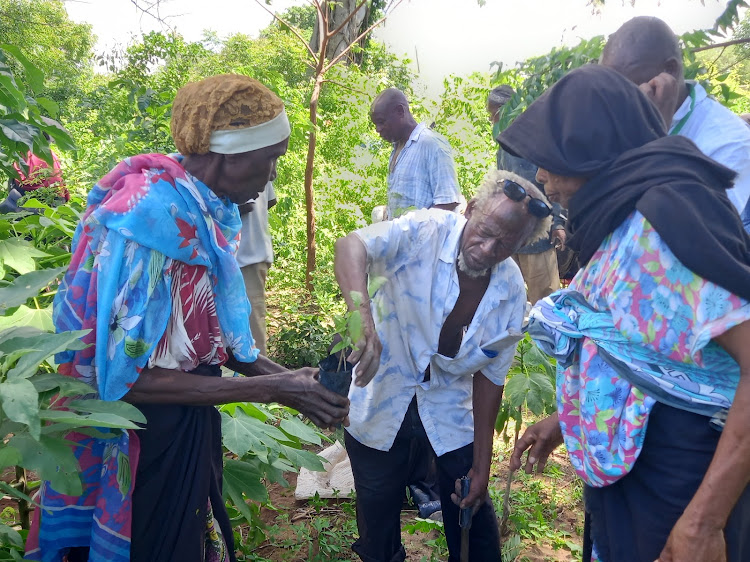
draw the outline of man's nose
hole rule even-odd
[[[543,169],[539,168],[538,167],[535,177],[536,177],[536,181],[539,183],[545,184],[546,183],[548,178],[547,177],[546,173]]]

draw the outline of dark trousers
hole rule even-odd
[[[401,542],[400,514],[406,486],[410,476],[419,459],[415,459],[414,451],[424,447],[431,448],[417,410],[415,397],[410,405],[391,449],[386,452],[367,447],[346,433],[345,440],[355,482],[357,519],[359,538],[352,547],[364,562],[402,562],[407,557]],[[473,443],[464,447],[437,457],[438,480],[445,532],[450,554],[449,562],[458,562],[460,554],[460,529],[458,525],[459,509],[452,501],[450,495],[455,489],[455,481],[469,472],[473,459]],[[488,496],[485,502],[473,517],[470,535],[470,558],[472,562],[497,562],[501,561],[499,532],[496,516],[491,501]]]
[[[585,487],[586,526],[584,540],[584,560],[588,562],[593,541],[602,562],[652,562],[658,558],[674,525],[697,490],[712,459],[721,434],[709,425],[710,418],[657,403],[650,414],[643,448],[631,471],[624,477],[613,484],[602,488]],[[747,487],[735,506],[725,528],[728,560],[732,562],[750,562],[750,487]]]

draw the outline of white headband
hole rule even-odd
[[[288,118],[283,108],[281,113],[269,121],[255,126],[239,129],[215,131],[210,135],[209,151],[222,154],[236,154],[256,150],[277,144],[289,137],[291,130]]]

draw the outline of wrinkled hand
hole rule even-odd
[[[566,237],[567,237],[565,229],[561,228],[550,231],[550,242],[556,249],[565,250]]]
[[[530,448],[524,472],[531,474],[536,463],[537,474],[542,472],[549,456],[553,450],[563,443],[562,433],[559,425],[558,414],[556,413],[527,428],[522,437],[517,441],[510,459],[510,469],[514,471],[521,468],[523,452]]]
[[[316,425],[321,428],[334,428],[339,424],[348,425],[349,402],[347,398],[339,395],[323,387],[318,380],[319,369],[306,367],[291,372],[285,377],[284,398],[283,403],[299,411],[306,416]]]
[[[668,129],[671,125],[674,114],[677,108],[677,100],[679,93],[679,87],[676,79],[671,75],[665,72],[663,72],[647,82],[640,85],[639,88],[656,106],[663,118]]]
[[[461,485],[460,478],[455,481],[455,493],[451,494],[451,501],[462,509],[472,507],[472,515],[476,513],[481,506],[488,498],[488,480],[489,476],[488,472],[476,470],[472,467],[467,475],[471,479],[469,493],[463,500],[460,499]],[[478,474],[481,472],[486,472],[483,474]]]
[[[699,560],[703,562],[727,562],[726,547],[723,529],[717,528],[710,529],[702,528],[701,521],[696,524],[691,523],[687,514],[683,514],[672,530],[665,546],[656,562],[691,562]]]
[[[357,365],[355,381],[356,386],[363,387],[367,385],[376,374],[379,367],[382,349],[382,344],[378,336],[372,319],[367,320],[363,317],[363,338],[355,344],[357,349],[350,354],[347,359],[351,363]]]

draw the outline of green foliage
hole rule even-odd
[[[63,1],[59,0],[0,0],[0,43],[8,44],[22,47],[26,56],[40,70],[38,74],[29,71],[15,61],[11,61],[10,65],[14,72],[21,75],[26,88],[48,99],[51,106],[64,105],[67,99],[81,88],[83,83],[92,77],[93,71],[91,63],[95,39],[89,24],[75,23],[68,18]],[[44,84],[40,85],[37,75],[45,76]],[[56,112],[48,110],[51,116]]]
[[[442,521],[434,521],[430,519],[425,519],[417,517],[413,523],[403,525],[402,530],[410,534],[420,533],[429,534],[434,534],[433,538],[425,539],[424,545],[431,547],[432,551],[430,559],[430,562],[447,559],[449,553],[443,525]]]
[[[262,550],[240,534],[240,549],[239,560],[268,561],[260,553],[265,552],[265,546],[284,551],[284,559],[317,562],[327,562],[331,560],[351,560],[350,546],[357,538],[356,516],[354,502],[343,500],[325,500],[316,496],[310,499],[303,518],[296,514],[291,519],[288,513],[282,513],[276,517],[274,524],[268,526],[265,531],[267,541]]]
[[[513,533],[503,544],[503,559],[514,560],[513,553],[517,557],[522,547],[521,539],[526,540],[533,544],[547,543],[555,550],[567,551],[580,558],[582,551],[581,545],[570,532],[561,527],[559,519],[563,509],[568,509],[577,515],[580,510],[580,481],[573,481],[573,490],[568,490],[565,486],[561,486],[562,473],[558,464],[550,462],[545,469],[545,477],[522,473],[517,477],[521,484],[512,490],[510,500],[512,511],[510,517]],[[498,488],[491,486],[489,490],[491,499],[498,510],[502,500],[502,495]]]
[[[323,470],[323,464],[317,455],[303,449],[303,445],[320,445],[324,436],[300,420],[295,411],[284,407],[270,407],[249,403],[235,403],[221,406],[223,444],[230,454],[225,457],[224,468],[224,497],[227,502],[233,525],[248,524],[253,529],[252,540],[256,546],[265,540],[264,526],[257,510],[247,503],[248,500],[261,503],[268,502],[267,482],[288,486],[283,472],[296,471],[301,467],[311,470]]]
[[[145,419],[138,409],[124,402],[106,402],[78,397],[95,394],[95,389],[80,381],[54,373],[50,357],[59,352],[85,348],[80,339],[87,331],[54,333],[19,322],[6,322],[23,309],[32,310],[30,302],[49,299],[49,287],[55,285],[64,268],[40,269],[36,259],[48,255],[29,244],[26,248],[32,264],[7,249],[12,240],[27,242],[17,238],[0,239],[0,253],[5,250],[0,264],[8,264],[8,269],[1,267],[3,279],[0,283],[0,425],[3,443],[0,447],[0,473],[14,466],[18,480],[14,486],[0,481],[3,492],[18,502],[21,526],[28,529],[28,507],[34,503],[28,495],[33,489],[25,479],[25,470],[32,470],[43,480],[49,480],[58,492],[78,496],[82,491],[78,464],[66,435],[73,430],[81,432],[95,431],[97,435],[114,438],[124,429],[139,429],[138,423],[145,423]],[[16,529],[4,523],[0,525],[0,556],[23,550],[23,539]],[[44,288],[46,296],[38,296]]]
[[[436,130],[445,136],[451,145],[455,162],[459,185],[467,200],[472,197],[489,169],[495,169],[495,154],[498,148],[491,135],[492,128],[486,109],[487,94],[491,88],[489,77],[479,74],[474,74],[467,78],[451,76],[444,80],[445,93],[441,97],[436,118]]]
[[[503,401],[495,425],[496,431],[503,433],[506,443],[508,439],[507,430],[510,419],[515,421],[515,431],[519,432],[523,418],[522,413],[524,408],[536,416],[552,413],[555,409],[555,369],[554,360],[542,353],[539,349],[526,334],[517,347],[514,361],[509,370],[503,394]]]
[[[43,78],[39,69],[24,56],[20,49],[8,44],[0,46],[0,111],[3,115],[0,119],[0,174],[18,179],[18,175],[12,165],[17,162],[24,162],[29,150],[52,165],[52,157],[48,142],[42,133],[48,133],[64,151],[73,149],[74,145],[68,133],[54,122],[47,122],[42,119],[42,111],[56,111],[56,103],[41,97],[35,98],[27,94],[26,88],[16,80],[11,64],[14,60],[26,71],[32,93],[42,88]]]
[[[500,84],[508,84],[516,90],[515,94],[501,109],[499,115],[500,130],[504,129],[537,98],[569,71],[584,65],[597,62],[605,43],[605,37],[597,36],[590,39],[582,39],[580,43],[573,47],[556,47],[544,55],[530,58],[517,64],[514,68],[504,70],[502,63],[495,63],[497,70],[492,82],[493,86]]]

